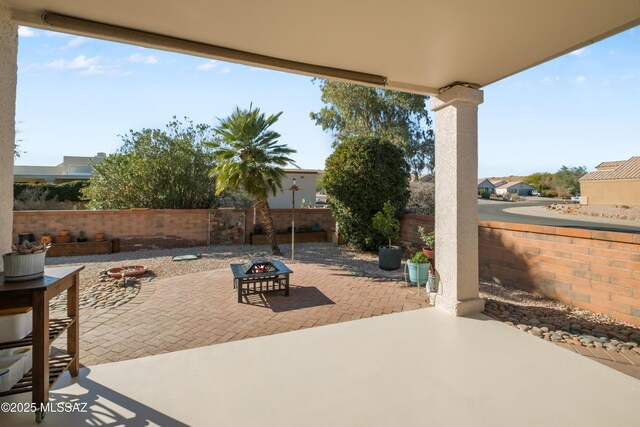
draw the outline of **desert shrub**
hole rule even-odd
[[[210,128],[207,124],[195,124],[188,119],[181,121],[175,118],[167,124],[166,129],[143,129],[139,131],[133,131],[121,137],[123,144],[117,153],[111,154],[102,162],[94,166],[94,174],[91,178],[89,186],[82,191],[83,197],[89,201],[88,207],[95,209],[122,209],[139,208],[162,209],[189,209],[210,208],[215,202],[215,178],[208,173],[214,164],[213,153],[203,142],[214,139]]]
[[[375,137],[355,137],[344,140],[326,160],[326,172],[323,180],[327,194],[331,200],[331,208],[336,219],[341,234],[352,245],[359,249],[373,250],[385,242],[383,235],[372,227],[372,219],[377,211],[381,211],[386,200],[390,202],[397,216],[404,211],[409,197],[409,167],[402,149],[388,141]]]
[[[244,194],[239,192],[234,192],[224,191],[221,195],[217,197],[215,203],[214,208],[226,208],[247,209],[252,207],[253,203],[251,199]]]
[[[46,194],[46,200],[69,201],[76,202],[81,200],[81,190],[89,185],[89,181],[79,180],[58,184],[43,184],[21,183],[14,183],[14,200],[22,200],[25,198],[32,198],[36,195],[41,196],[42,194]],[[23,196],[24,192],[28,193]]]
[[[410,193],[408,202],[406,208],[406,213],[420,215],[434,215],[435,211],[435,184],[431,182],[424,183],[422,182],[416,181],[410,183]]]
[[[49,190],[42,186],[30,186],[32,187],[23,188],[21,192],[14,199],[14,210],[46,210],[51,201],[54,200],[49,198]]]

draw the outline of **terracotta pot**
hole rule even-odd
[[[59,232],[59,236],[64,237],[64,236],[68,236],[70,235],[70,231],[68,230],[60,230]]]
[[[44,244],[48,244],[52,243],[52,237],[48,235],[44,235],[40,238],[40,242]]]
[[[422,251],[424,255],[428,257],[432,265],[435,266],[435,250],[433,250],[429,248],[423,248]]]
[[[96,233],[95,236],[95,240],[98,241],[104,241],[105,239],[105,234],[103,233]]]
[[[67,235],[65,236],[59,236],[55,238],[55,242],[58,243],[67,243],[71,242],[71,236]]]

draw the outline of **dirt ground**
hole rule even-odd
[[[591,206],[575,204],[553,204],[546,207],[548,209],[560,213],[585,216],[605,218],[609,218],[640,221],[640,206],[624,206],[620,205],[610,206]]]

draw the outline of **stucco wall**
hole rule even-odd
[[[0,252],[4,253],[10,251],[12,225],[13,195],[13,162],[15,131],[15,115],[17,72],[17,27],[9,19],[9,10],[0,3]],[[0,263],[0,272],[3,268],[2,263]]]
[[[282,182],[283,190],[278,192],[276,196],[270,196],[268,200],[271,208],[292,208],[292,197],[290,189],[294,178],[296,179],[296,184],[299,188],[295,195],[295,207],[300,209],[303,198],[306,204],[315,207],[317,173],[302,173],[287,172],[285,177]]]
[[[580,183],[582,202],[589,205],[617,205],[640,206],[640,179],[633,181],[588,181]]]

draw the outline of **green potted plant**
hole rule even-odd
[[[40,242],[31,242],[25,241],[17,245],[12,245],[12,252],[3,255],[4,273],[4,279],[7,281],[22,281],[35,279],[43,276],[46,251],[50,248],[50,244],[44,244]]]
[[[400,247],[392,245],[392,241],[398,238],[400,230],[400,221],[396,218],[395,209],[389,200],[384,205],[382,210],[376,213],[373,219],[373,228],[382,234],[388,241],[388,245],[379,247],[379,268],[385,270],[396,270],[401,267],[402,251]]]
[[[429,259],[431,264],[435,265],[435,230],[427,233],[423,227],[419,225],[418,232],[421,239],[425,246],[422,251]]]
[[[78,232],[77,242],[87,242],[87,240],[88,240],[84,231],[82,230],[80,230],[79,234]]]
[[[426,284],[429,278],[429,270],[430,266],[429,259],[423,252],[417,252],[411,259],[407,261],[407,267],[409,274],[409,281],[418,285]]]

